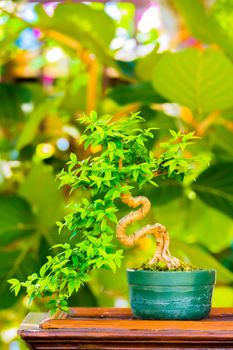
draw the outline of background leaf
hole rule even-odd
[[[192,0],[191,2],[187,0],[179,1],[181,0],[174,0],[175,5],[182,15],[185,20],[188,27],[197,39],[201,40],[205,43],[217,43],[221,47],[228,53],[231,58],[233,58],[233,48],[232,39],[227,30],[221,27],[211,10],[207,11],[206,7],[201,1],[197,0]],[[215,9],[216,3],[219,1],[215,1],[213,7]],[[229,13],[230,16],[230,10]]]
[[[203,201],[208,205],[217,209],[223,212],[232,218],[233,216],[233,188],[232,183],[233,175],[233,163],[228,162],[226,163],[221,163],[214,165],[210,167],[200,175],[195,183],[193,183],[192,187],[199,197]]]
[[[40,5],[36,8],[39,9],[39,20],[38,18],[39,27],[46,30],[50,29],[54,31],[60,32],[66,35],[70,38],[77,40],[83,47],[88,49],[97,56],[99,60],[106,64],[115,65],[114,61],[111,55],[109,47],[110,43],[114,36],[115,30],[115,26],[114,22],[105,12],[100,9],[96,9],[91,6],[78,3],[78,4],[67,3],[65,4],[59,4],[56,8],[53,17],[46,16]]]
[[[153,87],[150,82],[139,82],[141,83],[137,83],[128,85],[119,85],[113,89],[109,91],[108,95],[107,96],[112,99],[120,105],[124,105],[132,103],[141,103],[145,105],[153,103],[161,103],[166,102],[166,99],[158,94],[153,88]]]
[[[233,283],[233,273],[231,272],[222,265],[211,255],[197,244],[187,244],[182,241],[177,239],[173,239],[171,247],[172,253],[185,261],[188,261],[197,266],[201,268],[217,269],[217,278],[219,283]]]
[[[17,149],[20,150],[33,141],[38,131],[39,126],[42,121],[46,116],[49,110],[50,112],[53,107],[53,102],[49,100],[43,102],[39,104],[31,114],[25,125],[23,130],[19,136],[17,143]]]
[[[27,178],[21,187],[19,193],[31,203],[33,209],[37,216],[38,223],[38,227],[46,231],[50,228],[55,225],[56,221],[60,219],[62,215],[64,205],[61,192],[58,189],[58,184],[56,183],[52,168],[52,167],[41,164],[34,164]]]
[[[179,52],[173,53],[165,53],[156,66],[153,77],[153,85],[157,91],[171,101],[176,102],[188,107],[199,115],[222,109],[231,107],[233,104],[233,74],[233,64],[225,57],[223,53],[209,49],[201,52],[195,49],[186,49]]]
[[[158,187],[150,186],[145,190],[144,194],[149,197],[151,202],[154,206],[158,206],[163,205],[182,196],[183,192],[183,188],[181,184],[177,181],[171,180],[162,180],[156,179],[155,182],[160,186]]]
[[[2,124],[3,122],[8,124],[12,121],[19,121],[23,119],[24,118],[24,114],[22,111],[21,106],[24,102],[28,102],[30,99],[30,95],[29,91],[25,88],[21,86],[16,86],[9,84],[4,83],[0,83],[0,119]]]
[[[43,257],[36,253],[38,249],[37,240],[38,234],[36,231],[36,219],[32,212],[30,204],[24,199],[18,196],[0,196],[0,262],[1,260],[0,269],[0,296],[0,309],[5,309],[16,303],[19,296],[15,297],[9,290],[8,279],[13,278],[25,279],[28,274],[33,272],[39,265]],[[15,250],[11,250],[13,246]]]
[[[158,48],[156,45],[155,48],[147,55],[143,57],[138,59],[136,64],[135,71],[136,75],[143,81],[147,80],[147,81],[151,80],[151,77],[153,73],[155,67],[157,63],[162,56],[164,54],[158,54]]]
[[[29,235],[34,231],[36,226],[35,222],[35,218],[32,212],[30,204],[24,199],[16,195],[12,196],[0,196],[0,246],[4,246],[10,243],[12,243],[25,237]]]

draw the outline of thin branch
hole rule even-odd
[[[196,132],[197,136],[203,136],[209,128],[210,126],[214,124],[219,117],[220,116],[220,112],[217,111],[210,114],[201,122],[199,124],[197,127]]]

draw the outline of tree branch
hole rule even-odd
[[[169,251],[169,235],[165,227],[159,223],[152,225],[147,225],[134,233],[128,236],[126,233],[126,229],[128,225],[133,223],[144,218],[149,212],[151,208],[151,203],[147,197],[143,196],[132,197],[131,194],[122,194],[121,197],[122,202],[128,205],[129,207],[136,208],[141,205],[139,209],[131,212],[120,220],[117,226],[116,231],[116,237],[123,245],[128,246],[133,246],[138,240],[144,236],[149,234],[153,235],[156,239],[157,243],[157,247],[153,257],[148,264],[154,264],[160,261],[165,262],[169,268],[178,267],[181,263],[179,259],[172,257]]]

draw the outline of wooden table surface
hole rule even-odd
[[[172,321],[150,320],[138,320],[133,318],[130,310],[121,308],[71,308],[69,317],[65,314],[61,314],[58,319],[49,319],[47,313],[29,313],[19,328],[18,334],[26,341],[30,349],[42,350],[49,349],[67,349],[71,350],[75,349],[99,349],[108,350],[119,349],[123,350],[130,349],[138,350],[149,349],[233,349],[233,308],[221,308],[212,309],[210,316],[204,320],[198,321]]]

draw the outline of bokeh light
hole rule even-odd
[[[55,152],[55,149],[53,145],[48,143],[41,143],[37,145],[36,150],[36,155],[41,159],[46,159],[52,157]]]

